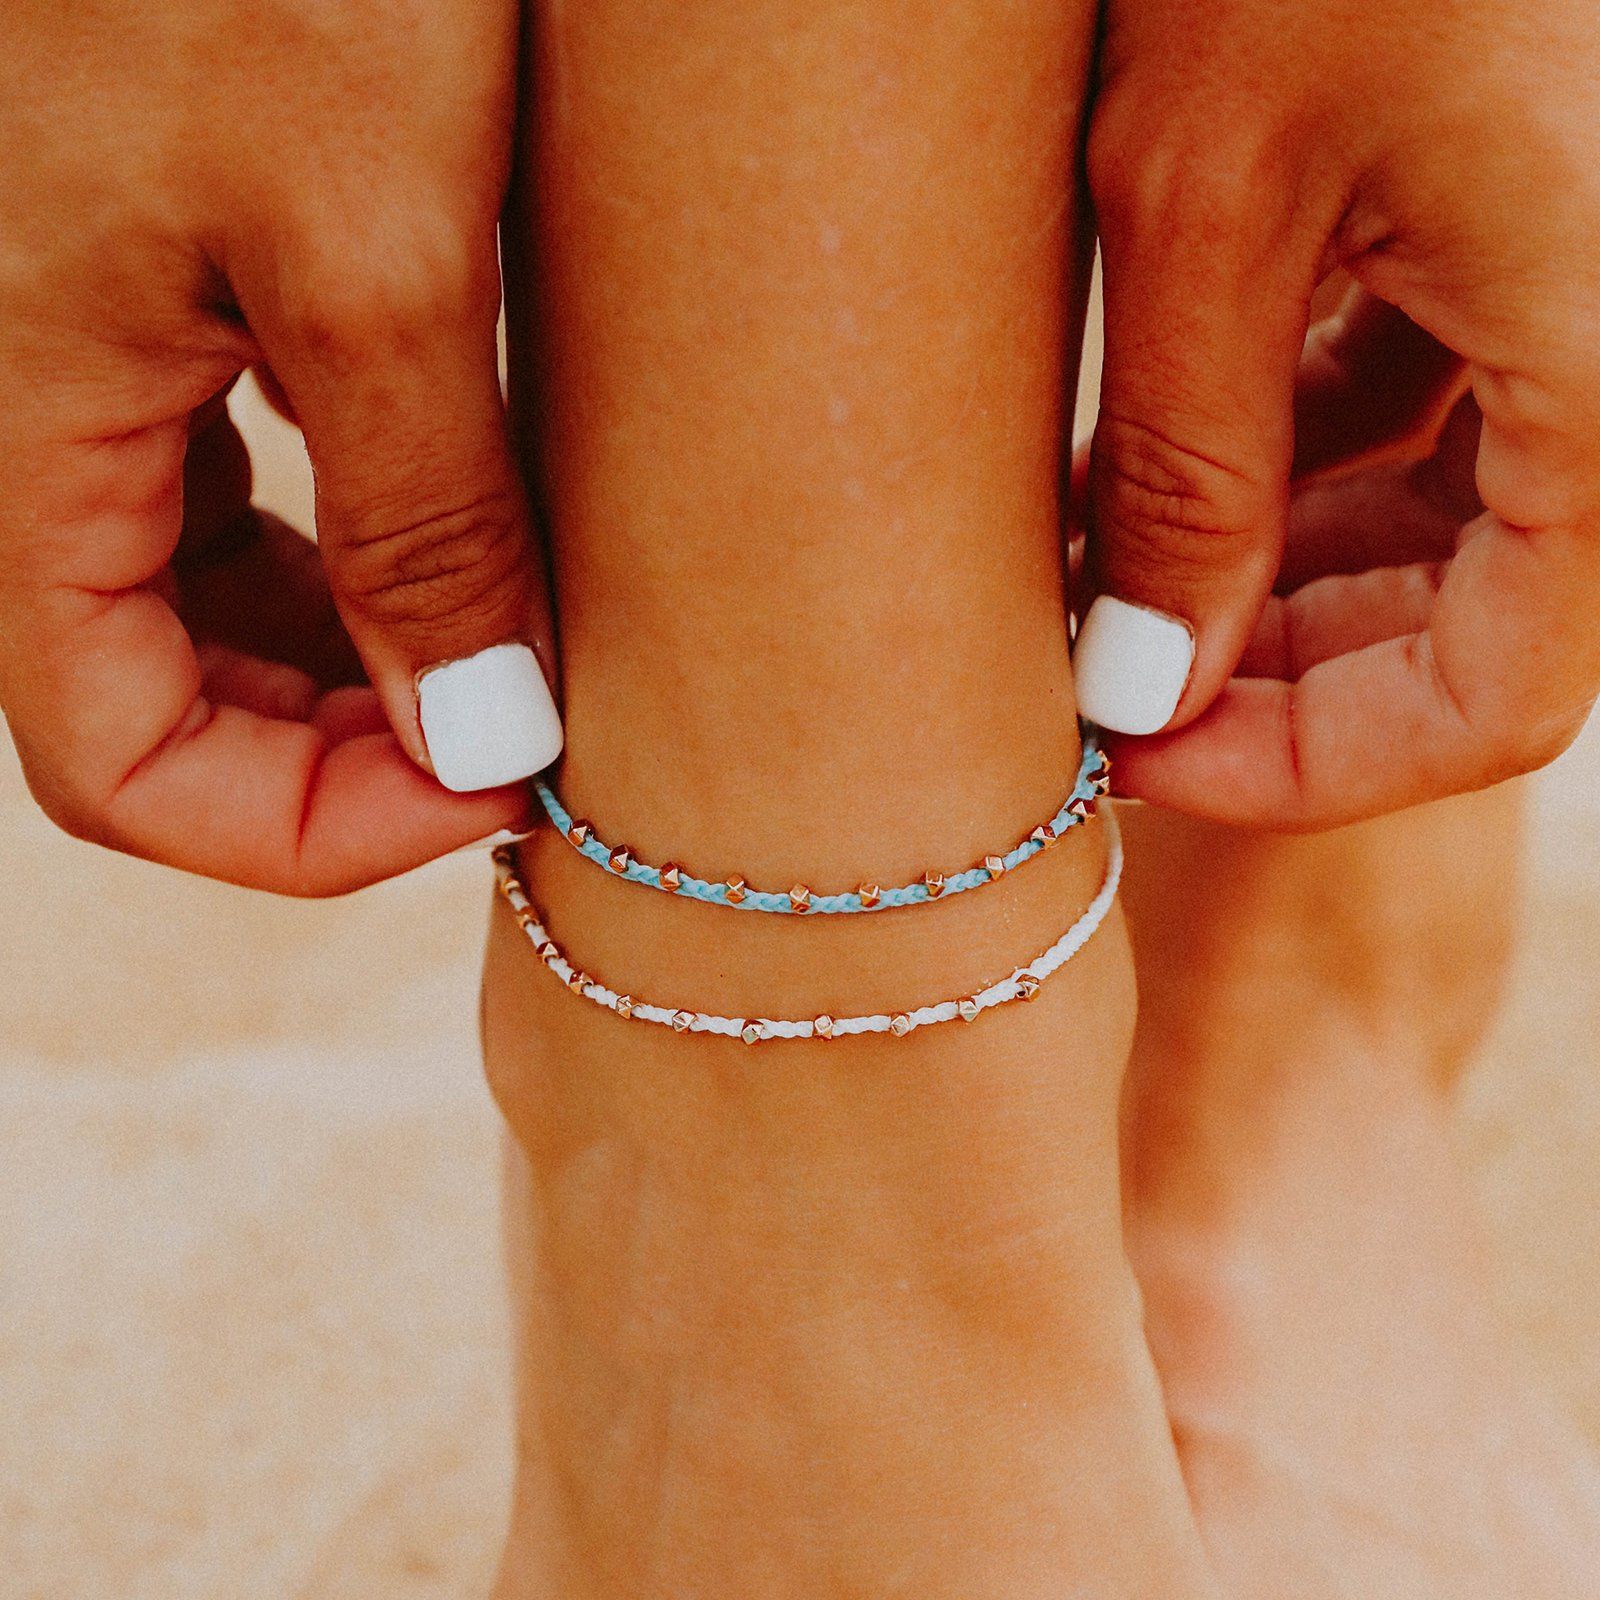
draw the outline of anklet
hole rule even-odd
[[[984,1011],[1013,1001],[1032,1001],[1044,981],[1066,964],[1087,943],[1112,906],[1120,880],[1123,858],[1120,833],[1110,808],[1102,814],[1108,842],[1107,870],[1101,887],[1083,914],[1051,947],[1008,976],[972,994],[896,1013],[838,1017],[822,1015],[806,1019],[737,1018],[647,1003],[615,991],[574,966],[547,933],[516,872],[514,850],[504,846],[494,852],[498,887],[544,965],[576,994],[627,1019],[668,1026],[678,1033],[698,1032],[738,1038],[751,1045],[770,1039],[831,1039],[853,1034],[887,1033],[900,1038],[920,1028],[961,1019],[971,1023]]]
[[[1110,790],[1110,760],[1087,733],[1077,781],[1071,794],[1057,814],[1004,855],[987,855],[979,865],[949,876],[930,871],[917,883],[886,889],[869,882],[848,893],[820,895],[802,883],[782,892],[753,889],[738,875],[717,882],[694,877],[673,863],[659,867],[637,861],[626,846],[611,847],[599,840],[589,822],[573,820],[549,786],[540,779],[534,786],[554,827],[585,857],[629,881],[702,902],[752,911],[799,914],[843,914],[883,910],[945,898],[993,882],[1052,845],[1069,829],[1083,823],[1093,811],[1097,800]]]

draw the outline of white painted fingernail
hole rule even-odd
[[[1108,730],[1136,736],[1159,732],[1170,721],[1190,676],[1195,654],[1194,634],[1184,620],[1104,594],[1095,599],[1078,632],[1073,658],[1077,699],[1082,716]]]
[[[551,764],[562,750],[563,734],[559,714],[533,651],[520,643],[505,643],[426,670],[417,679],[419,718],[430,761],[440,783],[456,792],[475,792],[525,779]]]

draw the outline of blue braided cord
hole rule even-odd
[[[947,877],[943,891],[936,896],[921,882],[883,890],[876,905],[865,905],[859,892],[812,896],[808,911],[795,913],[787,893],[747,889],[743,900],[729,900],[727,883],[694,878],[682,870],[677,896],[739,910],[796,915],[852,914],[915,905],[949,897],[994,881],[986,868],[981,865]],[[1081,766],[1073,790],[1048,826],[1058,837],[1087,819],[1069,810],[1074,801],[1096,802],[1099,793],[1092,776],[1101,766],[1100,748],[1092,732],[1085,732]],[[573,820],[549,786],[541,779],[534,784],[549,819],[569,843]],[[625,871],[613,875],[663,892],[659,867],[630,861]],[[1048,847],[1029,837],[1000,858],[1007,873]],[[611,848],[593,836],[575,847],[585,857],[610,871]]]

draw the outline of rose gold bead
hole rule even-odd
[[[573,823],[567,831],[567,837],[574,846],[581,849],[593,836],[593,827],[589,822],[580,820]]]
[[[536,952],[540,959],[549,962],[559,955],[558,947],[550,939],[545,938],[535,946]]]
[[[890,1030],[896,1037],[904,1037],[912,1028],[911,1019],[906,1013],[895,1014],[891,1019]]]
[[[693,1015],[686,1011],[681,1010],[674,1014],[671,1024],[674,1030],[681,1033],[688,1031],[693,1021]]]
[[[675,864],[669,863],[660,869],[660,886],[665,892],[676,893],[680,889],[682,876],[681,869]]]
[[[740,1027],[740,1038],[748,1045],[753,1045],[759,1043],[766,1037],[765,1030],[759,1022],[753,1021],[747,1021]]]
[[[796,884],[788,891],[789,909],[795,913],[805,913],[811,909],[812,897],[812,891],[803,884]]]
[[[625,1019],[632,1019],[635,1003],[631,996],[623,995],[618,998],[616,1006],[617,1013]]]
[[[826,1013],[815,1018],[812,1025],[814,1038],[833,1039],[835,1032],[835,1026],[834,1019]]]
[[[1041,986],[1041,979],[1030,973],[1023,973],[1016,980],[1018,998],[1024,1001],[1032,1001],[1037,994]]]
[[[942,895],[945,889],[946,881],[944,875],[930,870],[924,874],[923,881],[929,899],[936,899]]]
[[[566,979],[568,987],[575,992],[581,994],[591,981],[588,975],[580,970],[573,970]]]
[[[863,907],[869,909],[877,907],[881,899],[881,888],[875,883],[864,883],[859,886],[858,895]]]
[[[1110,788],[1112,765],[1110,756],[1102,751],[1098,753],[1098,765],[1090,773],[1091,780],[1098,791],[1102,794],[1108,793]]]
[[[965,997],[958,1002],[958,1013],[962,1020],[969,1023],[974,1022],[981,1012],[975,997]]]
[[[608,861],[609,869],[618,874],[625,874],[632,864],[632,855],[628,847],[620,845],[611,851]]]
[[[1057,842],[1057,836],[1053,828],[1048,823],[1035,828],[1030,836],[1030,841],[1048,849]]]
[[[1068,802],[1067,809],[1069,814],[1081,820],[1087,820],[1092,808],[1092,801],[1080,796],[1075,796]]]
[[[514,919],[522,929],[528,929],[536,922],[537,918],[531,906],[525,905],[514,908]]]
[[[741,876],[735,876],[728,879],[725,884],[727,902],[736,905],[742,903],[747,893],[747,883]]]
[[[1006,869],[1003,859],[999,856],[990,854],[984,858],[983,865],[992,881],[997,880],[1003,875]]]

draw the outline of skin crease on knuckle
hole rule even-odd
[[[1091,565],[1098,578],[1114,591],[1132,582],[1156,603],[1168,589],[1189,594],[1197,583],[1233,582],[1241,571],[1254,571],[1275,559],[1276,552],[1263,546],[1259,534],[1260,513],[1272,494],[1222,459],[1209,457],[1148,426],[1101,416],[1090,480],[1110,485],[1094,511],[1097,537],[1091,544]]]
[[[1091,474],[1110,477],[1118,519],[1136,525],[1146,523],[1205,536],[1248,535],[1264,493],[1251,472],[1207,451],[1197,442],[1216,433],[1202,424],[1188,426],[1184,433],[1162,430],[1150,423],[1103,413],[1098,422]]]
[[[337,557],[342,595],[379,625],[406,627],[425,638],[431,628],[445,634],[480,626],[486,634],[515,632],[526,620],[512,609],[523,590],[514,580],[527,558],[522,532],[508,494],[502,501],[486,500],[437,511],[373,533],[343,547]]]

